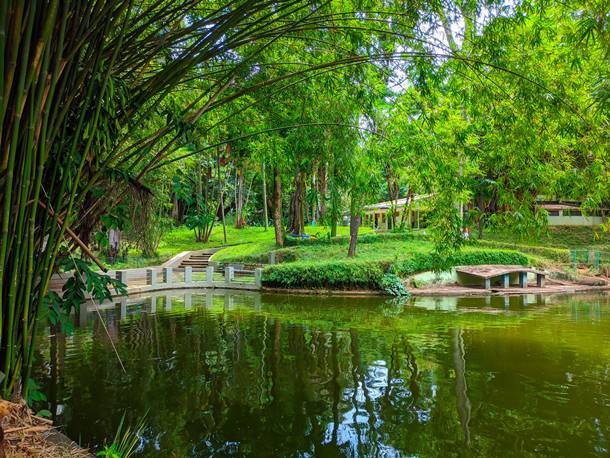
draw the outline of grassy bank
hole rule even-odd
[[[484,240],[522,246],[528,246],[548,248],[573,249],[594,249],[602,251],[610,251],[610,235],[603,233],[600,228],[583,226],[549,226],[546,230],[537,235],[530,235],[522,236],[506,231],[491,232],[484,234]]]
[[[419,252],[406,256],[401,260],[376,257],[372,259],[340,260],[313,260],[289,262],[267,266],[263,271],[263,285],[271,287],[299,289],[297,288],[314,289],[367,289],[378,290],[383,289],[384,277],[398,275],[403,278],[420,272],[432,270],[435,265],[431,250],[427,252]],[[461,252],[451,256],[445,265],[449,267],[460,265],[500,264],[519,265],[528,264],[528,259],[526,255],[517,252],[504,250],[479,250],[468,248]]]
[[[381,289],[384,277],[389,274],[405,277],[435,268],[432,253],[435,246],[421,233],[375,233],[368,227],[361,228],[356,258],[348,258],[349,227],[338,227],[338,237],[330,239],[328,227],[306,227],[306,232],[311,235],[312,239],[300,240],[288,238],[285,247],[279,249],[275,246],[274,231],[270,228],[266,231],[260,227],[249,227],[239,230],[232,227],[227,228],[227,245],[213,256],[214,261],[221,262],[268,263],[270,253],[274,252],[278,264],[266,267],[263,276],[264,283],[268,286],[287,288],[374,289]],[[448,260],[446,266],[486,264],[527,264],[541,266],[559,265],[569,263],[569,248],[593,247],[597,249],[604,249],[608,240],[601,238],[590,228],[550,228],[544,235],[523,240],[510,234],[502,233],[488,234],[484,240],[471,242]],[[168,232],[160,242],[158,258],[142,258],[132,251],[127,262],[114,264],[114,268],[134,267],[160,264],[180,252],[224,246],[222,227],[215,228],[208,243],[195,242],[193,232],[183,227]]]
[[[193,251],[225,246],[222,226],[215,226],[208,242],[204,243],[195,241],[194,232],[183,225],[168,232],[161,239],[158,249],[158,257],[145,257],[136,249],[130,249],[126,260],[117,261],[110,267],[115,269],[152,266],[161,264],[180,252]],[[267,231],[262,227],[246,227],[242,229],[237,229],[232,226],[227,226],[227,246],[219,260],[224,261],[223,256],[232,260],[240,256],[246,256],[253,254],[267,253],[275,248],[274,230],[270,227]],[[331,228],[323,226],[306,226],[305,232],[315,238],[326,238]],[[349,235],[349,227],[341,226],[337,228],[338,236],[344,237]],[[372,229],[364,227],[360,229],[360,234],[372,233]]]

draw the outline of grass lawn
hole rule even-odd
[[[173,229],[162,237],[158,250],[158,257],[148,258],[143,257],[137,249],[130,250],[127,261],[118,261],[110,267],[116,269],[152,266],[161,264],[180,252],[200,250],[208,248],[220,247],[224,245],[223,231],[222,226],[218,225],[213,230],[208,243],[195,242],[194,232],[184,226]],[[223,256],[226,252],[229,257],[241,256],[249,254],[267,253],[275,248],[274,230],[271,226],[266,232],[264,227],[248,227],[241,229],[236,229],[232,226],[227,226],[227,248],[222,250]],[[331,229],[324,226],[306,226],[305,233],[318,238],[325,238]],[[337,236],[349,236],[349,227],[340,225],[337,229]],[[372,232],[372,228],[362,227],[359,233],[362,234]],[[225,260],[221,257],[220,261]]]
[[[544,252],[533,251],[524,247],[539,247],[555,249],[578,248],[591,248],[610,252],[610,238],[589,227],[549,227],[547,233],[538,237],[521,239],[514,235],[506,232],[486,233],[484,239],[505,244],[514,244],[516,250],[527,251],[531,262],[539,265],[552,264],[551,256]],[[115,269],[159,265],[182,251],[191,251],[224,246],[222,226],[215,226],[209,241],[205,243],[196,242],[193,231],[185,227],[176,228],[164,235],[158,249],[159,256],[155,258],[143,258],[137,250],[130,250],[128,259],[124,262],[118,262],[110,266]],[[220,262],[249,262],[257,258],[264,259],[269,252],[276,249],[273,228],[249,227],[239,230],[230,225],[227,229],[227,246],[214,255],[213,260]],[[402,239],[382,238],[369,243],[358,243],[356,260],[387,261],[398,261],[406,259],[417,253],[428,253],[434,248],[429,241],[420,238]],[[350,260],[347,255],[349,227],[343,226],[337,229],[338,236],[345,238],[339,243],[306,243],[281,249],[281,252],[289,254],[289,260],[300,261],[324,261]],[[306,227],[306,233],[323,240],[327,238],[330,228],[322,226]],[[491,246],[474,246],[472,249],[484,249],[492,251],[497,247]],[[360,234],[372,233],[372,229],[368,227],[361,227]],[[497,248],[514,248],[511,246],[498,246]],[[472,248],[466,247],[465,252]]]
[[[415,253],[420,253],[430,252],[433,247],[431,243],[422,239],[402,240],[381,240],[376,243],[359,243],[357,247],[357,256],[351,259],[347,257],[348,241],[347,236],[343,243],[329,244],[316,244],[310,243],[281,249],[282,253],[289,252],[295,261],[368,260],[397,260],[404,259]],[[264,255],[275,248],[274,244],[257,243],[236,247],[230,247],[222,250],[214,255],[213,260],[223,262],[238,262],[248,260],[257,255]]]
[[[553,248],[582,249],[589,248],[604,251],[610,251],[610,235],[602,233],[600,229],[591,227],[581,226],[549,226],[547,230],[538,237],[532,236],[521,238],[514,234],[506,231],[486,233],[483,239],[531,246],[539,246]]]
[[[434,247],[433,243],[415,234],[410,237],[405,234],[401,239],[392,238],[393,233],[386,237],[383,233],[373,237],[369,237],[366,242],[362,241],[358,242],[356,258],[347,258],[349,239],[346,237],[338,243],[308,243],[279,249],[278,253],[290,256],[282,262],[292,262],[301,261],[311,263],[323,261],[380,261],[392,263],[409,259],[418,254],[427,254],[432,252]],[[268,252],[276,248],[273,244],[269,245],[255,243],[225,248],[214,255],[213,260],[221,262],[252,262],[254,257],[261,256],[264,260]],[[498,252],[506,249],[490,247],[482,247],[475,244],[463,246],[462,252],[466,253],[475,251]],[[548,260],[529,254],[525,254],[535,264],[546,263]]]

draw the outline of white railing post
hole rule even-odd
[[[192,266],[186,266],[184,272],[184,280],[187,285],[193,284],[192,283]]]
[[[163,282],[167,285],[172,285],[173,268],[169,267],[165,267],[167,268],[163,268]]]
[[[255,286],[258,288],[262,288],[262,269],[260,268],[256,268],[254,272],[255,282]]]
[[[229,284],[230,283],[232,282],[234,275],[234,268],[229,266],[227,267],[225,267],[225,283]]]
[[[158,283],[157,278],[157,274],[156,269],[151,268],[147,268],[146,271],[147,285],[152,286],[157,286]]]
[[[119,281],[126,285],[127,285],[127,271],[123,270],[119,270],[115,272],[115,279]]]
[[[206,283],[209,285],[207,286],[211,286],[213,285],[214,267],[215,266],[209,266],[207,267],[206,268]]]

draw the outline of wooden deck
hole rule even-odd
[[[544,285],[546,272],[524,266],[506,265],[478,265],[476,266],[462,266],[455,269],[459,277],[461,275],[471,279],[483,280],[483,285],[485,289],[491,289],[492,285],[492,280],[496,279],[500,279],[500,283],[503,288],[510,288],[511,284],[511,277],[517,277],[517,281],[519,288],[527,288],[528,284],[528,273],[536,274],[536,279],[537,287],[542,288]]]

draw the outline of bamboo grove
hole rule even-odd
[[[453,61],[474,80],[485,80],[491,71],[501,73],[506,80],[522,76],[487,50],[438,45],[437,31],[447,27],[441,22],[423,32],[418,24],[438,14],[439,2],[413,2],[262,0],[31,0],[5,0],[0,3],[0,307],[0,368],[4,398],[25,389],[34,352],[37,318],[45,310],[49,283],[60,262],[71,264],[81,273],[75,255],[87,256],[91,225],[123,200],[149,193],[146,177],[173,162],[227,144],[227,138],[217,133],[227,121],[241,114],[248,121],[251,106],[263,106],[278,95],[285,96],[303,81],[338,71],[353,86],[367,78],[361,68],[368,64],[386,82],[395,62],[409,62],[403,70],[417,82],[439,61]],[[196,94],[166,117],[159,113],[170,93],[189,90]],[[204,141],[184,154],[183,146],[192,141],[193,126],[205,118],[206,124],[196,132]],[[366,164],[346,186],[355,191],[367,185]],[[272,194],[281,196],[281,160],[277,160],[270,175],[275,184]],[[344,133],[355,146],[363,130],[357,120]],[[281,235],[281,207],[274,206],[276,235]],[[380,132],[392,124],[368,129],[375,132],[374,141],[387,137]],[[494,80],[486,86],[493,94],[503,91]],[[545,88],[539,83],[522,78],[523,86]],[[607,38],[594,21],[590,33]],[[405,110],[401,116],[408,121],[420,116]],[[569,101],[555,97],[557,106],[571,106]],[[266,132],[283,131],[283,126],[269,125]],[[303,60],[292,59],[288,53],[301,51]],[[92,289],[91,271],[86,272],[86,287]],[[455,170],[446,166],[443,176],[455,176]],[[481,6],[498,2],[458,2]],[[362,198],[353,204],[352,213],[357,214]],[[395,138],[411,135],[398,129]],[[248,99],[251,95],[262,93],[264,97]]]
[[[55,0],[26,2],[2,1],[0,12],[0,117],[1,139],[0,188],[2,211],[0,245],[1,352],[2,390],[6,397],[20,390],[20,380],[27,380],[34,344],[36,318],[58,258],[67,256],[76,247],[87,249],[77,235],[79,225],[116,203],[103,198],[103,189],[119,186],[125,189],[116,199],[124,197],[128,187],[138,187],[143,176],[180,143],[181,136],[176,125],[167,125],[141,138],[130,136],[130,129],[148,116],[173,87],[192,77],[190,70],[204,67],[206,89],[199,98],[184,109],[177,122],[188,124],[215,108],[257,88],[236,86],[245,61],[286,32],[306,25],[320,14],[313,4],[293,1],[275,2],[255,0],[225,3],[190,0],[141,2],[108,0],[86,1]],[[244,48],[242,59],[219,59],[238,48]],[[137,171],[130,175],[121,172],[127,169]],[[155,151],[151,158],[143,153]]]

